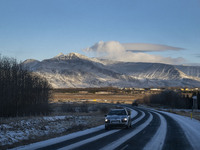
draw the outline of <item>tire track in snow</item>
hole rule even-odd
[[[174,114],[167,112],[163,112],[161,113],[165,114],[171,118],[180,125],[181,129],[185,135],[187,139],[187,140],[190,144],[190,146],[193,147],[189,149],[199,150],[200,148],[200,132],[199,134],[200,128],[200,123],[199,121],[194,119],[195,120],[192,120],[188,117],[186,117]]]
[[[161,121],[161,123],[157,131],[153,137],[152,137],[151,141],[149,141],[143,149],[146,150],[150,150],[148,149],[155,150],[162,150],[165,140],[167,131],[167,123],[164,117],[158,113],[154,112],[154,113],[158,115]]]
[[[58,149],[59,150],[68,150],[76,148],[88,143],[92,142],[96,140],[104,137],[108,135],[110,135],[119,131],[121,130],[111,130],[113,131],[109,131],[105,133],[92,137],[88,139],[86,139],[82,141],[72,144],[62,148]]]
[[[195,124],[190,124],[192,123],[190,118],[174,114],[168,112],[160,111],[150,108],[144,108],[147,110],[160,113],[166,120],[167,122],[167,132],[164,144],[162,149],[164,150],[173,149],[189,150],[193,149],[196,150],[200,149],[200,133],[199,135],[197,131],[199,131],[200,129],[200,123],[198,120],[198,125],[196,127]]]
[[[108,131],[105,133],[100,134],[95,136],[88,139],[83,140],[72,144],[61,148],[58,150],[73,149],[80,147],[84,145],[92,142],[102,138],[106,136],[111,135],[122,130],[123,129],[118,129],[120,130],[114,130]],[[145,116],[144,112],[137,110],[137,111],[132,109],[132,112],[133,110],[135,115],[134,116],[135,118],[138,114],[138,112],[141,112],[142,115],[140,117],[133,121],[134,123],[135,124],[144,118]]]
[[[111,135],[114,133],[121,131],[122,130],[116,130],[108,131],[104,132],[104,125],[102,125],[100,126],[82,131],[77,132],[64,136],[56,138],[51,139],[44,141],[39,142],[24,146],[18,147],[17,150],[30,149],[28,150],[39,149],[43,150],[50,149],[57,149],[67,145],[71,145],[79,143],[80,145],[84,145],[86,143],[97,140],[97,139],[102,138],[106,136]],[[144,118],[145,116],[144,112],[136,109],[137,110],[134,110],[131,108],[134,114],[132,117],[136,119],[134,121],[133,119],[132,125],[135,124]],[[67,143],[72,143],[74,140],[74,143],[73,144],[69,144]],[[79,139],[80,136],[80,141]]]
[[[143,114],[138,118],[136,119],[131,122],[131,125],[133,125],[140,121],[141,120],[145,117],[145,113],[143,111],[139,111]]]
[[[121,145],[132,137],[139,133],[141,131],[148,126],[153,119],[153,117],[151,113],[150,114],[150,115],[148,119],[142,124],[136,128],[131,132],[125,135],[119,139],[115,141],[100,149],[101,150],[110,150],[115,149]]]
[[[142,115],[144,116],[140,118],[142,119],[138,119],[137,122],[134,123],[134,127],[129,129],[123,129],[118,132],[111,135],[107,136],[103,138],[90,143],[88,143],[82,146],[75,149],[76,150],[94,149],[100,149],[104,146],[109,144],[110,143],[111,143],[128,134],[132,131],[134,130],[143,123],[149,118],[149,113],[145,113],[145,115]],[[139,113],[137,114],[140,114],[133,118],[137,119],[138,118],[143,114],[142,111],[140,111],[136,109]]]

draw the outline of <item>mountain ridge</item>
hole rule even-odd
[[[188,67],[158,63],[127,62],[114,61],[102,59],[92,58],[76,53],[71,53],[67,55],[60,53],[60,54],[52,58],[41,61],[33,60],[34,59],[27,60],[22,63],[25,68],[40,75],[41,76],[45,77],[54,88],[83,87],[103,87],[107,86],[124,87],[200,87],[200,67],[196,66]]]

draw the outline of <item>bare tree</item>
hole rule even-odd
[[[4,117],[15,116],[42,114],[40,113],[45,114],[50,112],[49,105],[49,99],[51,95],[50,93],[51,87],[47,81],[47,80],[41,77],[26,70],[19,64],[17,62],[15,59],[4,57],[2,58],[0,55],[0,116]]]

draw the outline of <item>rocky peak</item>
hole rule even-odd
[[[22,63],[25,64],[36,63],[40,61],[33,59],[27,59]]]
[[[54,57],[54,59],[65,60],[78,59],[84,59],[89,60],[89,58],[85,56],[78,53],[70,53],[66,55],[62,54],[64,53],[59,53],[58,55]]]
[[[53,58],[55,58],[64,56],[64,54],[63,53],[59,53],[58,55]]]

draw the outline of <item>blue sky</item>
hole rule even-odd
[[[200,63],[200,0],[0,0],[0,55],[12,57],[22,61],[31,58],[41,60],[53,57],[61,52],[65,54],[72,52],[80,53],[90,57],[94,56],[98,56],[125,61],[136,61],[158,62],[180,64]],[[128,44],[128,49],[126,49]]]

